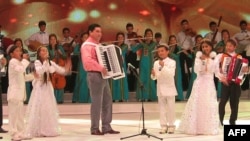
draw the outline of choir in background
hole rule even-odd
[[[230,35],[230,29],[225,29],[219,30],[216,22],[212,21],[208,24],[211,31],[203,35],[197,34],[195,28],[190,27],[188,20],[184,19],[180,22],[181,28],[179,32],[168,36],[166,44],[161,35],[167,33],[153,32],[150,27],[145,30],[143,36],[134,31],[134,27],[132,23],[126,24],[126,32],[117,31],[114,42],[99,42],[103,45],[114,44],[121,48],[123,59],[123,67],[125,71],[125,77],[117,80],[110,79],[102,83],[103,87],[109,86],[112,102],[124,102],[130,100],[130,92],[135,91],[137,101],[158,101],[161,110],[160,115],[161,134],[168,133],[174,133],[175,129],[174,123],[175,119],[174,114],[166,119],[165,118],[167,112],[174,113],[173,109],[176,101],[188,100],[187,105],[183,113],[180,131],[189,134],[218,134],[219,130],[219,124],[224,125],[225,105],[229,99],[232,112],[228,123],[235,126],[237,118],[238,107],[241,90],[249,89],[249,81],[248,77],[244,78],[242,85],[227,80],[222,72],[223,54],[227,54],[231,57],[236,56],[250,60],[250,31],[247,30],[247,22],[243,20],[239,22],[239,32],[234,35]],[[11,125],[10,132],[13,139],[30,138],[36,136],[56,136],[60,133],[57,124],[57,115],[52,115],[52,113],[57,113],[56,103],[61,104],[65,102],[63,98],[66,92],[72,93],[72,103],[90,103],[93,101],[98,101],[94,94],[94,87],[88,85],[92,84],[90,77],[95,77],[91,73],[97,72],[91,69],[84,64],[86,57],[84,46],[88,46],[86,40],[90,41],[89,34],[95,31],[78,33],[74,38],[71,34],[70,28],[66,27],[62,29],[63,38],[59,40],[57,35],[46,30],[46,21],[39,21],[38,25],[39,31],[33,34],[27,39],[22,39],[18,37],[7,47],[1,46],[3,57],[1,57],[1,70],[6,65],[9,71],[3,77],[8,79],[4,83],[9,83],[8,90],[5,88],[8,95],[8,104],[11,108],[9,117]],[[23,129],[19,129],[26,123],[21,123],[20,127],[15,127],[16,118],[24,119],[21,115],[14,117],[18,112],[22,111],[22,103],[29,104],[27,122],[34,123],[43,122],[34,120],[32,116],[40,116],[40,114],[35,112],[34,105],[41,108],[43,112],[51,112],[51,123],[55,124],[55,129],[48,133],[42,133],[32,127],[26,129],[27,135],[18,135]],[[45,100],[55,108],[48,111],[40,106],[36,95],[46,89],[48,95],[53,95],[52,101]],[[113,130],[110,125],[102,127],[103,132],[99,131],[99,126],[93,122],[91,129],[91,135],[102,135],[106,133],[120,133]],[[13,91],[14,83],[20,83],[18,87],[27,94],[19,99],[12,98]],[[198,115],[193,117],[194,113],[199,113],[207,118],[206,124]],[[25,81],[25,76],[35,73],[32,80]],[[44,84],[49,82],[49,87],[47,84],[42,90],[38,85],[39,83]],[[132,71],[128,64],[130,63],[135,67],[137,71]],[[171,83],[171,91],[165,91],[164,85],[168,87]],[[243,73],[248,76],[248,67],[243,69]],[[100,118],[91,117],[92,121],[99,122]],[[6,58],[8,63],[5,63],[2,58]],[[15,76],[14,70],[19,70]],[[17,75],[20,81],[15,81]],[[167,104],[168,108],[161,108]],[[200,125],[197,129],[193,126]],[[113,104],[109,104],[111,108]],[[199,105],[198,109],[195,108]]]

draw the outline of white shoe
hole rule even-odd
[[[159,133],[162,134],[163,134],[167,133],[168,129],[166,128],[162,128]]]
[[[17,136],[16,136],[12,138],[11,141],[21,141],[21,137]]]
[[[168,129],[168,133],[170,134],[174,134],[175,130],[175,126],[169,126]]]
[[[23,140],[31,140],[33,138],[30,136],[26,135],[22,135],[21,138]]]

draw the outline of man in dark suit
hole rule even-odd
[[[0,26],[0,71],[1,69],[0,76],[0,133],[7,133],[7,131],[3,129],[2,130],[3,120],[3,112],[2,108],[3,110],[2,105],[2,87],[1,80],[2,74],[6,73],[6,70],[4,73],[2,70],[3,66],[4,68],[7,63],[7,61],[4,56],[3,46],[2,41],[3,35],[1,35],[1,24]],[[3,138],[1,137],[0,137],[1,140]]]

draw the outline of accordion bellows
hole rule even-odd
[[[241,84],[241,83],[243,80],[244,76],[243,67],[249,66],[248,65],[248,60],[242,57],[241,55],[231,56],[228,54],[223,54],[222,59],[222,73],[226,76],[228,80],[237,84]]]

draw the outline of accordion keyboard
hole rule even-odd
[[[119,59],[121,56],[120,50],[117,51],[116,47],[113,45],[110,45],[106,46],[100,46],[96,47],[97,57],[100,64],[104,66],[107,70],[108,72],[106,76],[103,76],[104,79],[117,77],[118,76],[125,76],[123,70],[122,63],[120,63],[120,59]]]

